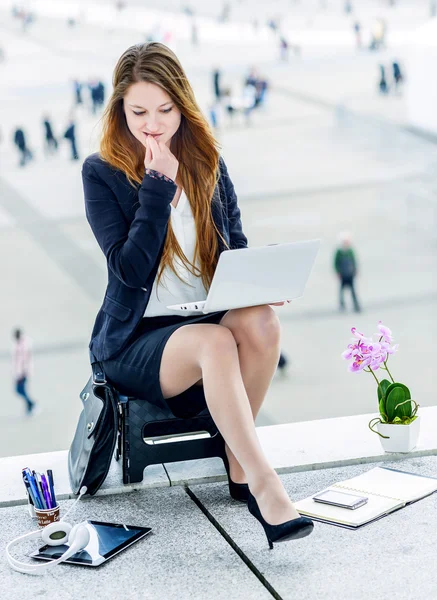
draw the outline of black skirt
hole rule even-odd
[[[194,385],[182,393],[172,398],[164,399],[162,392],[159,379],[161,360],[165,345],[172,334],[183,325],[203,323],[218,324],[227,311],[223,311],[194,317],[172,316],[144,317],[139,324],[132,338],[124,349],[114,357],[105,361],[101,361],[108,379],[121,394],[145,400],[165,409],[170,409],[173,414],[182,417],[192,416],[204,409],[206,405],[202,386]]]

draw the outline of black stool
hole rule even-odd
[[[195,386],[169,402],[171,409],[161,408],[142,399],[119,395],[118,410],[118,431],[115,455],[115,460],[122,459],[123,484],[142,482],[144,468],[150,465],[214,457],[225,459],[224,441],[215,424],[206,406],[202,386]],[[205,431],[209,436],[171,442],[172,437],[182,437]]]

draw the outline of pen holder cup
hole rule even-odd
[[[29,514],[32,519],[36,519],[36,517],[34,508],[35,508],[33,503],[28,494],[28,500],[27,509]]]
[[[35,515],[37,519],[37,523],[39,527],[44,527],[52,523],[60,520],[60,509],[59,505],[55,507],[50,509],[39,509],[35,507],[34,508]]]

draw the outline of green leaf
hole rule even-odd
[[[385,379],[380,382],[380,383],[377,389],[378,396],[378,400],[381,401],[381,399],[386,398],[387,396],[386,392],[388,387],[391,385],[391,382],[386,379]]]
[[[395,417],[399,415],[396,414],[396,406],[401,402],[406,401],[405,395],[405,391],[400,387],[393,386],[395,387],[389,386],[393,387],[387,395],[387,399],[385,403],[385,406],[389,423],[392,423]]]
[[[381,398],[379,402],[379,412],[381,416],[385,421],[387,417],[386,411],[385,398]]]
[[[400,387],[405,391],[405,399],[411,399],[411,395],[410,391],[408,387],[401,383],[396,382],[391,384],[387,387],[385,391],[386,397],[387,398],[392,389]]]
[[[388,393],[386,401],[386,409],[389,422],[393,422],[396,416],[400,417],[404,416],[404,404],[401,408],[397,406],[409,399],[406,398],[406,393],[403,387],[394,384],[388,389],[392,388]]]
[[[396,417],[411,417],[413,413],[411,402],[406,402],[406,400],[411,400],[411,394],[407,386],[402,383],[393,383],[387,388],[386,405],[387,415],[389,416],[389,420],[392,421]],[[390,396],[390,412],[393,416],[388,415],[387,401],[389,396]],[[395,390],[398,390],[394,396],[391,395]],[[398,392],[402,389],[402,393]]]

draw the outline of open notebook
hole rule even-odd
[[[325,489],[340,491],[355,492],[360,495],[368,497],[368,503],[354,510],[320,503],[313,500],[312,496],[295,503],[296,508],[301,515],[305,515],[318,521],[353,529],[369,523],[411,503],[421,499],[437,491],[437,479],[418,475],[411,473],[383,467],[377,467],[361,475],[335,484]]]

